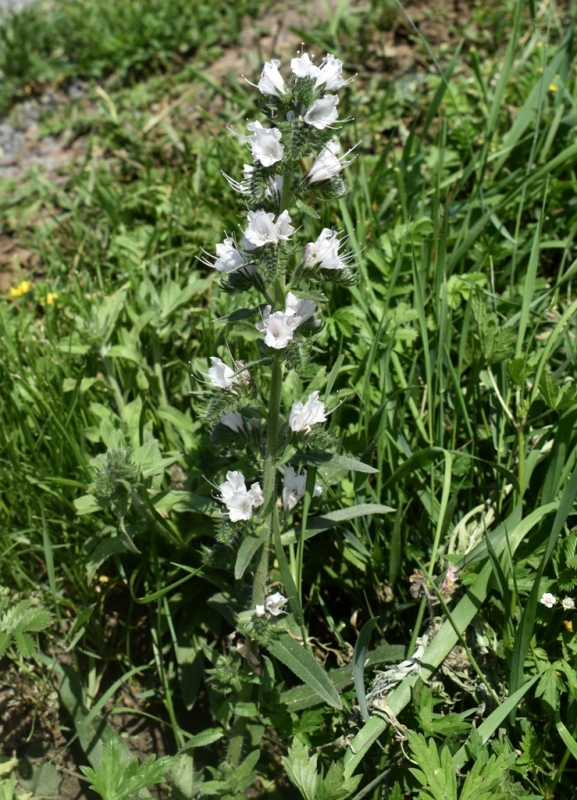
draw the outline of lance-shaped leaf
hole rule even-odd
[[[318,663],[310,651],[304,648],[287,633],[272,641],[268,646],[269,652],[288,667],[291,671],[313,690],[330,706],[341,709],[342,705],[340,698],[335,688],[329,679],[327,674]]]

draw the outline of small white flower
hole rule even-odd
[[[339,101],[338,95],[326,95],[322,98],[317,99],[307,111],[304,117],[304,121],[318,129],[322,130],[338,120],[338,112],[336,108]]]
[[[213,266],[220,272],[226,273],[235,270],[245,262],[245,258],[241,252],[237,249],[234,239],[230,238],[224,238],[224,242],[216,245],[216,259]]]
[[[339,174],[342,169],[352,163],[352,160],[344,160],[349,151],[343,156],[339,158],[340,148],[338,141],[332,140],[327,143],[316,159],[307,175],[310,183],[325,181]]]
[[[313,316],[316,308],[315,302],[311,300],[303,299],[296,297],[292,292],[288,292],[285,301],[285,315],[299,318],[298,326]]]
[[[324,59],[321,64],[318,75],[315,82],[316,87],[323,85],[326,91],[332,91],[341,87],[351,82],[352,78],[347,80],[342,77],[342,61],[334,57],[334,55],[328,54]]]
[[[252,515],[252,511],[253,507],[262,505],[263,500],[261,491],[258,483],[253,484],[247,492],[244,476],[238,471],[227,471],[226,481],[218,486],[221,493],[220,499],[226,506],[229,513],[229,517],[232,522],[237,522],[241,520],[249,520]]]
[[[564,610],[573,610],[575,607],[575,602],[572,598],[568,597],[565,597],[562,601],[562,606]]]
[[[211,357],[211,361],[213,365],[208,371],[208,379],[212,386],[224,389],[228,389],[235,384],[241,383],[240,376],[235,375],[235,372],[219,358],[215,357]]]
[[[286,210],[278,216],[276,224],[274,220],[274,214],[260,209],[254,212],[249,210],[247,217],[249,225],[244,234],[244,238],[255,247],[261,247],[267,244],[275,244],[282,240],[287,241],[295,230],[290,224],[291,218]]]
[[[307,471],[305,470],[301,473],[296,473],[292,466],[286,466],[284,472],[282,499],[283,507],[289,511],[293,509],[305,494],[306,487]]]
[[[316,77],[320,75],[321,69],[313,63],[307,53],[303,53],[301,57],[291,59],[291,68],[293,73],[299,78],[310,77]]]
[[[326,421],[325,406],[323,402],[318,400],[319,395],[319,391],[314,391],[309,396],[305,404],[298,402],[293,403],[289,416],[289,426],[292,431],[309,433],[313,425]]]
[[[260,122],[256,121],[247,125],[248,130],[252,132],[251,136],[245,139],[249,143],[254,158],[264,166],[270,166],[282,160],[284,153],[283,147],[280,143],[281,135],[281,131],[275,128],[269,129],[263,127]]]
[[[557,600],[555,596],[551,593],[547,592],[542,595],[539,602],[546,606],[546,607],[550,609],[556,604]]]
[[[257,323],[255,327],[261,332],[265,332],[265,344],[274,349],[284,349],[293,338],[295,327],[294,322],[294,318],[287,317],[284,313],[279,311],[271,314],[271,306],[266,306],[263,312],[263,316],[261,322]]]
[[[263,617],[265,613],[265,609],[264,605],[257,604],[255,607],[255,616],[259,617]]]
[[[343,269],[347,266],[347,261],[352,256],[348,255],[344,257],[339,256],[340,243],[337,231],[325,228],[314,243],[308,243],[306,246],[303,261],[303,266],[306,270],[319,264],[322,269],[333,270]]]
[[[265,598],[265,608],[270,614],[276,617],[283,613],[287,613],[281,608],[288,602],[288,598],[284,597],[281,593],[277,592]]]
[[[260,507],[264,502],[264,497],[259,482],[252,484],[248,492],[251,502],[254,507]]]
[[[237,433],[244,431],[244,420],[242,416],[239,412],[232,412],[222,416],[219,421],[222,424],[228,427],[233,431]]]
[[[280,60],[274,59],[270,62],[265,63],[258,85],[259,89],[263,95],[281,97],[281,95],[286,93],[284,81],[279,71],[279,68],[281,64]]]
[[[266,305],[262,312],[262,320],[254,325],[259,331],[265,333],[265,344],[274,349],[283,349],[292,339],[296,328],[313,316],[316,307],[314,301],[297,298],[293,293],[287,292],[284,312],[278,311],[271,314],[272,306]]]

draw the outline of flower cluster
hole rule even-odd
[[[250,489],[247,490],[244,476],[238,471],[227,471],[226,481],[218,486],[221,494],[220,500],[227,506],[229,518],[231,522],[237,522],[243,520],[249,520],[252,515],[253,508],[263,505],[263,496],[259,483],[253,483]]]
[[[242,445],[263,479],[248,486],[241,471],[227,471],[226,480],[218,485],[218,499],[225,505],[228,519],[223,525],[231,532],[235,523],[250,521],[261,506],[264,537],[255,568],[251,620],[262,617],[263,631],[271,617],[281,616],[287,599],[278,592],[266,595],[271,534],[306,495],[307,470],[292,466],[284,448],[323,449],[330,445],[330,435],[319,427],[328,419],[325,404],[319,400],[319,391],[311,391],[305,402],[295,401],[287,411],[282,408],[283,371],[300,370],[312,351],[312,343],[321,327],[321,293],[311,290],[311,282],[345,284],[355,279],[351,266],[353,258],[339,229],[324,227],[313,241],[299,243],[295,215],[299,212],[318,218],[310,202],[342,197],[346,189],[341,173],[351,162],[350,151],[343,153],[335,131],[340,122],[338,90],[350,82],[342,76],[342,62],[329,53],[318,65],[304,52],[292,59],[290,76],[284,78],[277,59],[265,64],[257,86],[264,98],[261,107],[268,121],[249,121],[241,137],[252,156],[252,163],[244,163],[240,178],[223,175],[233,190],[239,192],[246,205],[246,217],[237,234],[228,234],[202,262],[221,275],[221,288],[230,294],[249,290],[261,297],[248,308],[228,317],[228,321],[253,318],[262,357],[254,360],[256,370],[271,368],[268,408],[262,409],[263,388],[240,361],[234,361],[232,366],[213,356],[205,380],[213,389],[207,417],[214,426],[211,436],[212,444],[225,443],[228,449]],[[282,488],[278,487],[278,464],[284,464]],[[314,486],[313,497],[322,493],[319,485]],[[277,511],[282,502],[283,515]]]
[[[555,606],[557,602],[557,598],[553,594],[549,592],[545,592],[541,597],[539,602],[547,608],[551,609]],[[564,610],[573,610],[575,607],[575,602],[571,597],[566,597],[561,601],[561,605]]]

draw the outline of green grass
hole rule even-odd
[[[454,797],[450,775],[461,767],[460,798],[469,798],[477,770],[493,796],[572,798],[577,720],[576,642],[571,613],[538,603],[544,591],[570,598],[577,582],[575,518],[576,473],[575,304],[573,285],[577,261],[575,108],[577,95],[568,9],[527,10],[511,2],[503,12],[489,8],[485,19],[496,40],[489,43],[479,22],[456,55],[434,52],[444,74],[437,74],[424,43],[417,44],[431,69],[392,80],[362,70],[343,101],[350,143],[360,142],[345,199],[321,209],[321,221],[303,220],[302,242],[317,236],[319,224],[343,227],[357,256],[358,286],[330,289],[314,364],[285,381],[283,402],[327,386],[333,363],[343,362],[328,393],[336,406],[330,423],[343,453],[372,464],[378,475],[333,471],[310,515],[368,502],[391,505],[396,514],[355,519],[307,540],[303,552],[285,547],[314,651],[334,670],[350,659],[363,623],[376,617],[371,645],[401,645],[410,654],[429,617],[426,601],[410,594],[415,568],[437,578],[452,563],[462,568],[456,592],[442,607],[447,620],[431,646],[421,679],[412,674],[388,697],[388,706],[411,733],[407,745],[381,716],[349,726],[352,677],[342,690],[343,713],[320,704],[276,661],[273,681],[260,681],[257,708],[246,706],[248,758],[262,738],[256,789],[277,798],[297,797],[278,765],[292,734],[319,751],[324,767],[340,761],[363,776],[359,789],[384,774],[371,796]],[[77,113],[72,107],[43,122],[47,129],[91,136],[86,159],[59,185],[37,174],[0,188],[3,233],[15,234],[41,255],[45,276],[20,298],[0,298],[0,474],[2,514],[0,581],[20,597],[37,597],[56,617],[50,637],[39,639],[46,669],[73,640],[73,667],[99,711],[138,667],[140,688],[159,693],[173,753],[189,740],[194,747],[195,780],[230,780],[219,796],[240,796],[223,763],[248,671],[223,645],[237,611],[246,607],[247,584],[234,580],[225,547],[202,556],[215,543],[211,479],[250,463],[250,453],[230,455],[207,442],[204,389],[198,379],[213,354],[254,361],[260,354],[251,322],[219,323],[235,301],[198,258],[238,226],[243,204],[231,195],[220,171],[237,176],[245,147],[223,129],[255,116],[254,95],[231,78],[216,86],[192,62],[170,76],[183,41],[197,48],[198,19],[186,16],[176,32],[152,3],[134,40],[129,15],[137,6],[90,3],[84,52],[79,31],[68,28],[84,4],[69,1],[53,24],[55,33],[39,65],[24,53],[9,82],[5,103],[34,81],[54,80],[59,70],[89,77],[111,76],[108,98]],[[376,19],[341,7],[330,28],[307,30],[305,41],[343,55],[352,72],[375,47]],[[78,515],[75,503],[94,479],[91,458],[115,449],[113,498],[94,514]],[[154,97],[187,91],[203,111],[191,126],[185,102],[150,129]],[[239,28],[240,9],[231,3],[232,24],[208,5],[210,42],[226,44]],[[155,441],[141,460],[150,473],[136,478],[122,450]],[[45,32],[41,7],[8,23],[16,30]],[[139,552],[111,545],[120,518]],[[146,643],[135,648],[131,632],[145,619]],[[75,719],[81,745],[93,720]],[[356,737],[345,755],[333,743],[350,734]],[[120,626],[110,629],[110,612],[121,605]],[[450,652],[452,670],[431,674]],[[525,696],[518,706],[506,699],[517,691]],[[48,291],[59,294],[54,306],[44,302]],[[191,764],[183,754],[178,767],[184,774]]]

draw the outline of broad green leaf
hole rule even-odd
[[[238,551],[235,566],[235,579],[240,580],[244,574],[252,559],[255,554],[266,538],[269,530],[265,529],[261,535],[252,534],[245,537]]]
[[[268,644],[268,650],[272,654],[312,689],[329,705],[338,709],[342,708],[340,697],[325,672],[316,660],[310,651],[306,649],[296,641],[286,632]]]

